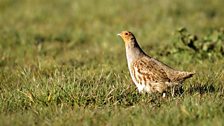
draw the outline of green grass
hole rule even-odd
[[[116,0],[91,0],[87,1],[81,0],[31,0],[0,0],[0,125],[122,125],[169,125],[173,126],[186,125],[211,125],[220,126],[224,125],[224,82],[224,60],[223,55],[224,33],[223,29],[224,13],[223,0],[193,0],[183,1],[175,0],[169,1],[159,0],[155,1],[151,0],[134,1],[126,0],[122,1]],[[128,72],[125,54],[124,44],[116,34],[123,30],[130,30],[135,34],[142,48],[150,55],[178,69],[198,72],[195,76],[184,83],[184,94],[173,97],[163,98],[159,95],[139,94],[131,80]],[[198,40],[193,40],[199,50],[195,51],[187,46],[185,42],[189,42],[193,36],[197,36]],[[187,33],[179,35],[178,30],[183,27],[187,28]]]

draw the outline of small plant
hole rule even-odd
[[[193,50],[196,55],[200,57],[202,59],[210,57],[223,57],[224,55],[224,29],[222,28],[215,30],[212,31],[207,35],[200,37],[199,37],[196,35],[189,33],[187,29],[185,28],[182,28],[178,29],[176,34],[177,36],[177,41],[175,41],[174,48],[179,52],[183,51],[188,51]]]

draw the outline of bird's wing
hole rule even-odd
[[[137,80],[141,82],[141,81],[158,82],[170,82],[170,80],[167,75],[165,71],[162,66],[153,60],[156,60],[149,57],[145,56],[146,57],[142,57],[137,60],[133,63],[133,73]]]
[[[153,63],[154,62],[159,65],[161,69],[162,69],[166,72],[167,76],[170,80],[170,81],[175,82],[181,82],[186,79],[191,77],[196,73],[194,72],[189,72],[176,70],[167,65],[163,63],[158,61],[158,60],[151,58],[150,61],[151,59]]]

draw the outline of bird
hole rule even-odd
[[[148,55],[142,50],[137,41],[137,40],[132,32],[128,31],[123,31],[118,34],[117,35],[121,37],[123,40],[125,44],[126,54],[126,56],[129,72],[131,76],[132,81],[133,81],[137,88],[139,93],[144,93],[142,92],[151,93],[163,93],[167,91],[169,89],[176,86],[180,87],[185,80],[191,77],[196,73],[194,72],[189,72],[176,70],[172,68],[164,63]],[[174,92],[172,92],[172,97],[174,94]],[[165,96],[165,94],[162,95]]]

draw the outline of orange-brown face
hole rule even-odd
[[[122,31],[121,33],[117,34],[117,35],[121,37],[125,43],[128,42],[130,42],[134,37],[134,36],[131,32],[127,31]]]

